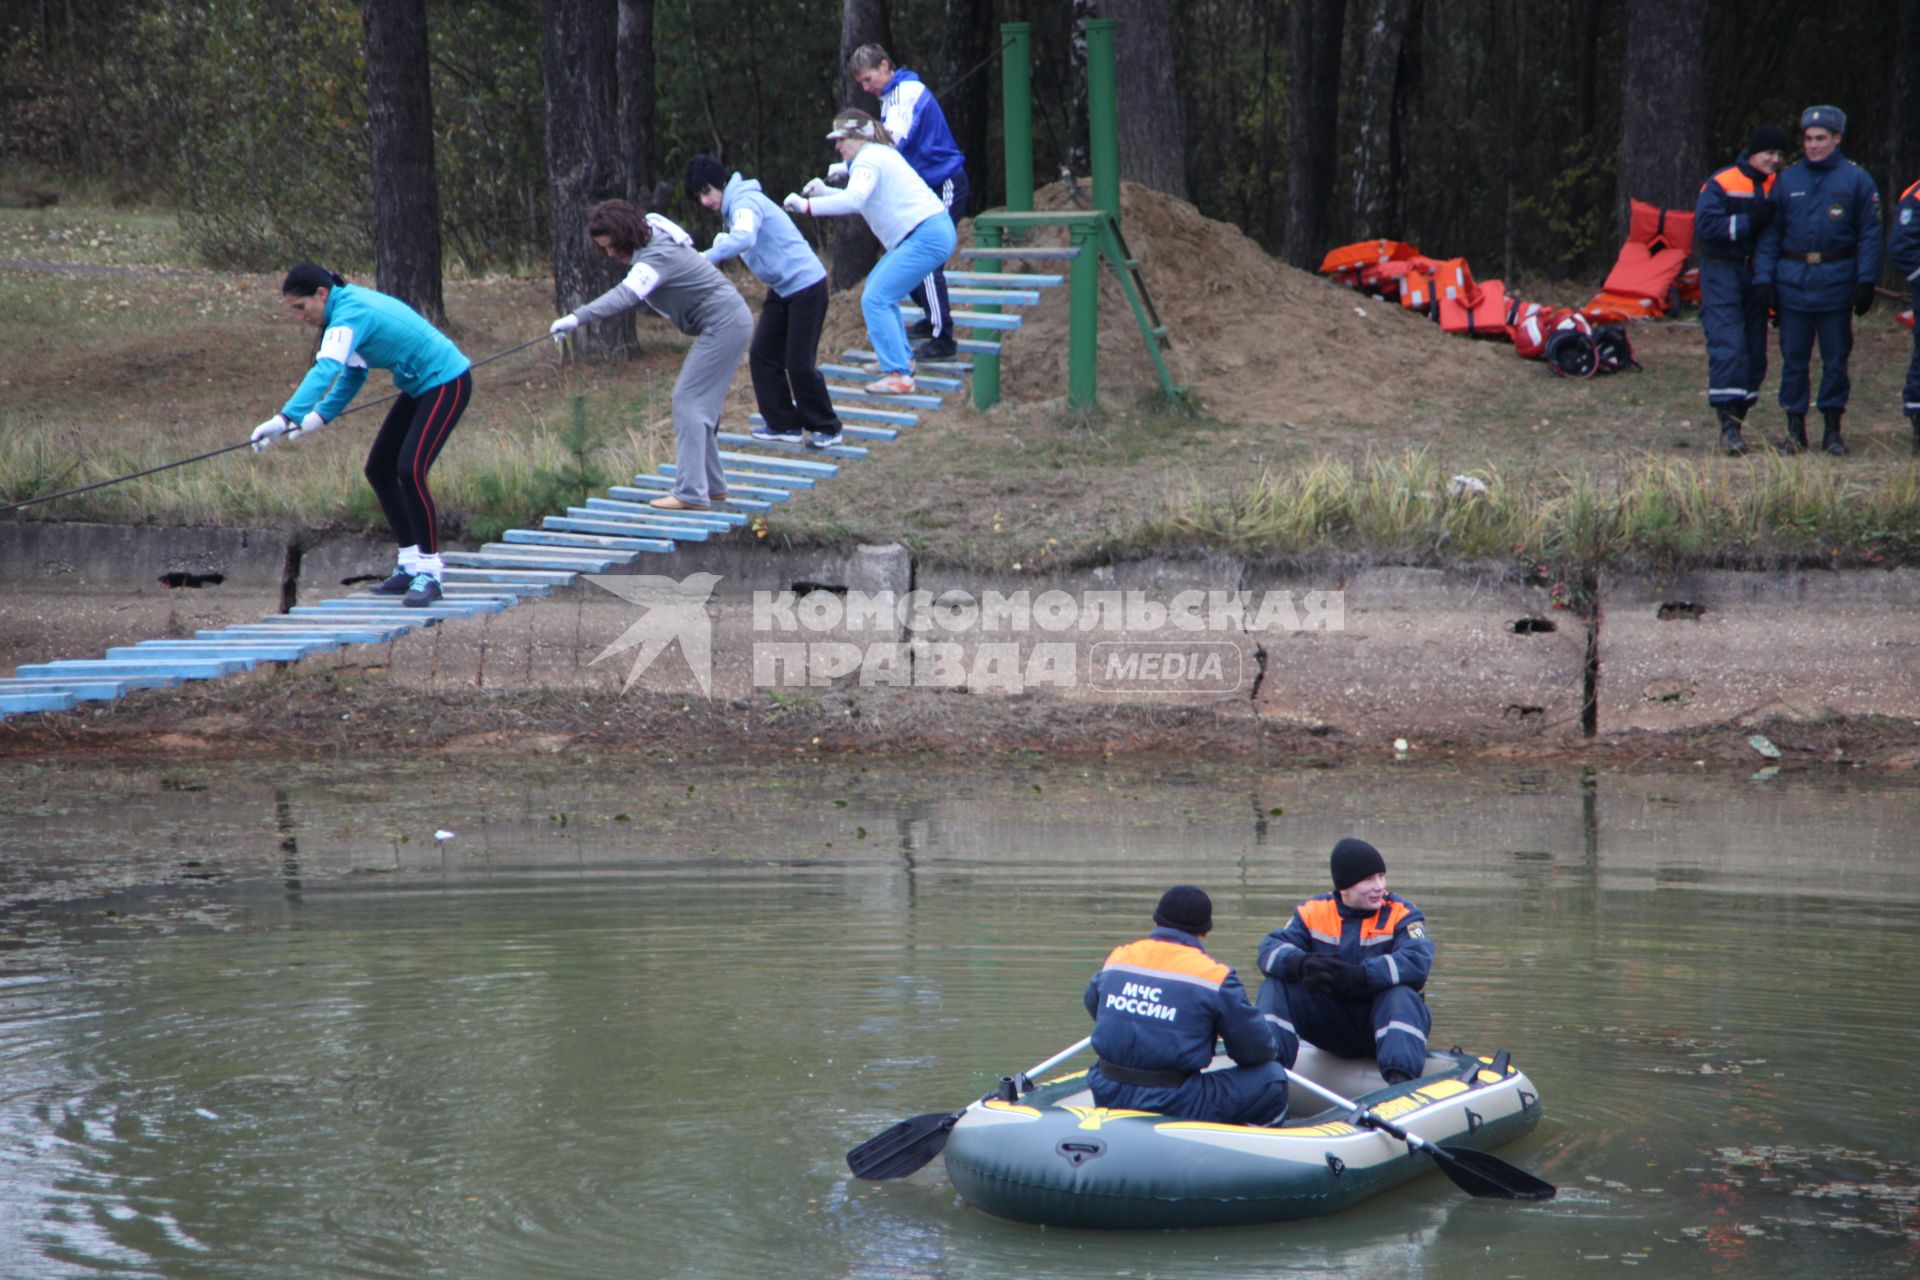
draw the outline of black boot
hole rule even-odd
[[[1823,410],[1824,428],[1821,449],[1832,456],[1846,456],[1849,451],[1841,436],[1841,426],[1844,410]]]
[[[1744,456],[1748,451],[1748,447],[1742,436],[1740,420],[1732,413],[1724,412],[1720,414],[1720,445],[1723,452],[1730,456]]]
[[[1808,451],[1809,447],[1804,414],[1787,413],[1787,434],[1778,447],[1783,454],[1792,455]]]

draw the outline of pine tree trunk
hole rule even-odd
[[[1181,89],[1175,71],[1173,32],[1175,26],[1172,0],[1105,0],[1106,16],[1115,19],[1116,108],[1120,177],[1185,200],[1188,196],[1185,118]]]
[[[844,0],[840,52],[840,72],[843,103],[879,115],[878,99],[862,91],[847,72],[847,61],[855,49],[864,44],[877,43],[890,49],[891,37],[885,0]],[[852,216],[834,218],[832,290],[843,292],[854,288],[864,280],[880,256],[880,246],[862,217]]]
[[[654,0],[618,0],[616,69],[618,73],[619,158],[625,177],[625,199],[639,207],[660,212],[664,205],[663,193],[657,189],[654,169],[656,94],[654,43]]]
[[[1336,170],[1339,91],[1345,0],[1292,0],[1289,31],[1291,81],[1287,131],[1289,169],[1287,226],[1283,253],[1288,262],[1305,270],[1317,267],[1329,245],[1329,215]]]
[[[372,202],[372,240],[378,289],[409,304],[437,326],[446,323],[442,288],[441,235],[429,75],[427,15],[424,0],[368,0],[362,12],[365,35]]]
[[[542,53],[546,98],[546,140],[557,312],[566,313],[617,284],[625,269],[593,244],[585,231],[585,211],[596,202],[625,195],[626,183],[618,160],[616,130],[619,96],[616,84],[617,17],[615,0],[546,0]],[[584,358],[623,358],[637,351],[633,314],[629,313],[577,331],[573,351]]]
[[[1354,232],[1362,237],[1398,237],[1404,229],[1400,203],[1405,146],[1396,135],[1396,124],[1405,118],[1403,87],[1407,79],[1402,57],[1414,9],[1413,0],[1369,0],[1361,80],[1357,97],[1360,115],[1354,148],[1351,213]]]
[[[988,162],[987,148],[995,65],[981,65],[984,60],[998,61],[994,0],[945,0],[945,26],[938,83],[932,85],[955,139],[965,158],[974,209],[992,205],[996,192],[989,190],[990,179],[1000,168]],[[972,211],[958,208],[951,210],[956,220]],[[995,184],[1003,194],[1003,184]]]
[[[1624,228],[1629,200],[1636,198],[1665,208],[1690,209],[1705,171],[1705,110],[1702,57],[1707,0],[1626,0],[1626,39],[1617,205]]]

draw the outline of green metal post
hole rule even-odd
[[[1072,259],[1070,272],[1069,405],[1078,408],[1091,408],[1097,403],[1097,359],[1100,247],[1096,227],[1088,223],[1076,223],[1070,227],[1071,245],[1080,252]]]
[[[1120,217],[1120,198],[1116,108],[1116,88],[1115,19],[1089,19],[1085,24],[1087,51],[1089,138],[1094,206],[1116,218]]]
[[[996,353],[977,353],[973,360],[972,392],[975,409],[985,411],[999,403],[1001,386],[1001,356]],[[989,223],[984,225],[976,222],[974,235],[976,247],[999,248],[1003,243],[1003,227]],[[978,270],[991,272],[999,269],[1000,264],[998,259],[978,259],[974,264]],[[978,308],[983,311],[1000,311],[998,305]]]
[[[1001,25],[1003,40],[1003,129],[1006,163],[1006,209],[1016,212],[1033,211],[1033,159],[1031,124],[1031,26],[1025,22],[1008,22]]]

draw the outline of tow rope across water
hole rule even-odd
[[[50,494],[45,494],[0,506],[0,515],[30,506],[77,495],[209,459],[241,449],[251,448],[253,442],[250,438],[240,442],[110,479]],[[469,368],[479,368],[548,340],[549,334],[543,333],[536,337],[473,363]],[[350,407],[338,416],[343,417],[390,402],[398,398],[400,393],[396,391],[384,397]]]

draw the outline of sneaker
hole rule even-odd
[[[410,586],[403,599],[403,604],[408,607],[425,607],[442,599],[443,593],[440,581],[428,573],[416,573],[411,580]]]
[[[906,333],[909,340],[919,341],[932,338],[935,332],[930,320],[923,318],[907,326]]]
[[[403,595],[410,589],[414,576],[413,572],[403,569],[397,569],[391,577],[368,589],[371,594],[384,596]]]
[[[774,442],[801,443],[805,435],[804,431],[785,432],[772,430],[764,426],[755,426],[750,433],[752,439]]]
[[[912,394],[915,390],[915,381],[909,373],[889,373],[866,385],[865,390],[875,394]]]
[[[917,360],[930,361],[950,360],[957,356],[958,350],[956,340],[950,334],[931,338],[914,349],[914,355]]]
[[[648,505],[653,508],[670,511],[703,511],[708,508],[708,504],[686,502],[671,494],[651,501]]]
[[[817,431],[808,434],[805,443],[808,448],[821,449],[838,446],[843,443],[843,434],[836,429],[831,434]]]

